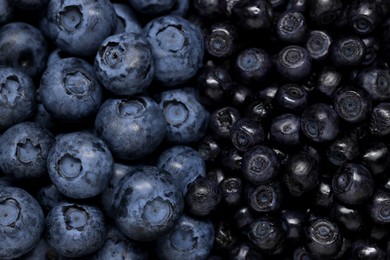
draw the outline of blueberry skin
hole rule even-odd
[[[338,199],[342,202],[349,205],[359,205],[367,201],[371,196],[374,192],[374,180],[369,170],[360,164],[352,163],[348,163],[338,168],[338,169],[333,177],[332,185],[332,189],[335,196]]]
[[[20,123],[29,119],[34,115],[37,107],[37,101],[34,83],[29,75],[18,69],[9,67],[1,67],[0,70],[0,131],[3,131],[12,126],[18,123]]]
[[[269,138],[271,142],[276,144],[292,146],[300,144],[300,117],[290,113],[286,113],[276,117],[272,120],[269,133]]]
[[[58,48],[55,49],[49,53],[47,61],[47,67],[49,67],[53,65],[53,64],[59,60],[66,58],[71,58],[72,56],[64,51]]]
[[[164,234],[174,227],[175,223],[180,217],[183,211],[184,204],[183,195],[180,188],[176,184],[172,175],[166,171],[153,166],[146,166],[136,169],[121,179],[114,192],[113,209],[115,223],[120,231],[128,237],[138,241],[150,241],[156,239]]]
[[[108,146],[115,157],[127,160],[133,160],[142,158],[154,151],[163,140],[165,136],[167,125],[163,113],[156,102],[147,96],[137,96],[126,99],[109,99],[104,102],[100,108],[95,121],[95,129],[98,136],[103,139]]]
[[[373,100],[378,101],[384,101],[390,98],[390,69],[382,69],[372,68],[368,69],[362,71],[358,76],[358,84],[369,93]]]
[[[340,118],[350,123],[358,123],[362,122],[367,119],[371,110],[372,106],[372,102],[368,92],[361,88],[348,86],[349,87],[344,87],[338,90],[335,95],[333,105],[334,103],[334,108]]]
[[[380,103],[372,109],[369,119],[369,127],[370,131],[374,136],[378,136],[381,137],[390,134],[390,103],[385,102],[381,103]]]
[[[18,8],[26,10],[33,11],[39,10],[43,8],[48,4],[50,0],[12,0],[12,4]]]
[[[124,259],[145,260],[149,259],[148,256],[148,252],[145,247],[144,247],[139,243],[135,241],[131,240],[127,238],[113,225],[109,225],[107,228],[107,234],[104,245],[95,253],[93,254],[92,259],[95,260],[106,260],[104,259],[120,260]]]
[[[107,0],[83,0],[55,1],[53,0],[48,3],[46,16],[48,29],[49,38],[61,49],[73,55],[87,56],[95,54],[99,47],[101,42],[115,30],[117,25],[117,17],[113,6],[111,2]]]
[[[176,1],[177,0],[150,0],[146,1],[142,0],[128,0],[128,1],[132,7],[136,10],[141,13],[152,15],[156,15],[161,14],[170,10],[174,5]]]
[[[169,16],[162,16],[150,21],[143,29],[147,38],[151,45],[155,60],[155,79],[162,84],[166,86],[172,86],[177,85],[186,81],[194,76],[202,65],[204,52],[204,40],[199,28],[196,25],[181,17],[168,15]]]
[[[247,185],[246,190],[247,199],[249,207],[255,212],[264,213],[268,213],[275,212],[279,210],[282,204],[282,199],[283,195],[282,192],[282,188],[279,182],[273,181],[275,182],[270,182],[263,184],[255,185],[257,186],[251,185]]]
[[[277,106],[290,112],[296,113],[298,114],[302,112],[307,106],[309,95],[308,91],[301,85],[295,84],[286,84],[280,87],[276,93],[275,97],[275,101]]]
[[[246,29],[251,31],[264,30],[268,30],[273,26],[274,14],[272,6],[268,1],[264,0],[253,0],[249,1],[235,1],[235,2],[231,9],[232,16],[236,23],[240,26]]]
[[[214,110],[210,116],[209,128],[210,128],[214,135],[216,137],[220,139],[230,139],[230,132],[234,124],[241,118],[241,114],[240,113],[235,107],[227,106],[228,107],[224,107]]]
[[[196,179],[201,176],[205,178],[206,172],[206,167],[205,162],[199,152],[192,148],[188,146],[174,146],[167,149],[161,153],[157,161],[156,166],[169,172],[174,178],[178,187],[180,187],[184,195],[187,193],[187,186]]]
[[[337,222],[339,226],[345,233],[354,234],[359,234],[358,232],[362,230],[366,224],[366,222],[361,211],[352,207],[345,206],[341,204],[335,203],[332,208],[331,211],[330,215],[332,219],[333,220]]]
[[[14,15],[14,7],[11,2],[11,0],[0,0],[0,25],[2,25],[10,22],[12,19]]]
[[[291,45],[282,49],[278,54],[275,61],[277,69],[280,75],[291,81],[296,82],[300,81],[306,78],[310,75],[312,67],[312,59],[310,54],[307,49],[296,45]]]
[[[361,163],[374,175],[378,175],[383,173],[387,170],[390,165],[390,151],[388,147],[385,143],[379,141],[379,142],[372,143],[365,147],[361,153]]]
[[[222,23],[216,23],[211,26],[205,40],[205,47],[208,54],[214,57],[221,58],[226,58],[230,56],[236,50],[238,37],[236,29],[232,24],[226,22]]]
[[[236,59],[236,69],[238,73],[240,78],[243,82],[248,84],[251,83],[258,82],[264,79],[270,72],[273,66],[273,64],[270,55],[265,50],[258,48],[248,48],[239,53]]]
[[[366,241],[360,239],[356,241],[351,245],[348,257],[350,257],[347,259],[358,259],[377,260],[386,260],[388,257],[384,250],[372,242]]]
[[[232,144],[241,152],[245,152],[251,148],[263,142],[265,138],[263,127],[255,121],[244,117],[235,122],[232,126],[230,131],[231,139]]]
[[[42,76],[40,84],[40,92],[41,102],[52,116],[63,121],[72,122],[78,122],[88,118],[96,114],[103,100],[103,91],[95,74],[93,66],[81,59],[77,58],[66,58],[58,61],[46,69]]]
[[[390,222],[390,214],[388,208],[389,210],[390,204],[390,194],[389,190],[379,188],[375,192],[371,198],[368,205],[368,211],[371,218],[375,223],[382,225],[388,225]]]
[[[79,132],[74,132],[61,136],[54,144],[49,153],[47,160],[47,167],[50,178],[59,191],[66,196],[78,199],[93,197],[103,192],[107,185],[112,175],[114,161],[110,151],[104,142],[92,134]]]
[[[49,184],[51,185],[43,186],[37,193],[36,198],[39,203],[44,211],[48,212],[59,203],[65,200],[65,198],[55,186],[54,184]]]
[[[114,195],[114,191],[116,187],[117,187],[119,182],[123,177],[132,172],[136,167],[134,166],[116,163],[114,163],[113,172],[111,178],[108,183],[107,186],[100,196],[100,201],[102,205],[102,208],[107,215],[111,217],[113,216],[112,206],[112,202]]]
[[[159,93],[156,98],[156,101],[163,112],[165,119],[167,123],[166,138],[171,144],[190,144],[199,141],[204,136],[207,129],[210,115],[207,109],[196,99],[196,93],[194,88],[185,87],[179,89],[169,90]]]
[[[255,185],[265,183],[277,176],[280,164],[279,160],[276,154],[272,149],[267,146],[256,146],[245,153],[242,160],[241,168],[243,176],[249,181]]]
[[[37,123],[29,122],[23,122],[15,125],[7,129],[0,138],[0,168],[4,174],[12,177],[18,179],[41,178],[46,176],[46,163],[49,151],[55,141],[54,136],[45,128]]]
[[[45,232],[44,236],[49,245],[53,247],[60,255],[68,257],[79,257],[88,255],[98,250],[104,243],[106,236],[107,230],[104,217],[101,211],[97,207],[88,205],[65,202],[61,202],[52,209],[47,216],[45,222]]]
[[[348,22],[350,26],[357,34],[362,35],[366,35],[370,34],[374,30],[382,23],[383,13],[380,5],[374,1],[360,0],[354,0],[349,6],[347,13]]]
[[[212,222],[208,219],[197,219],[184,214],[179,219],[171,230],[166,234],[158,238],[155,243],[155,249],[158,255],[162,260],[175,259],[180,259],[197,260],[206,259],[209,255],[213,247],[215,234]]]
[[[154,60],[150,44],[142,34],[126,33],[117,34],[107,37],[101,44],[95,57],[94,67],[96,72],[96,75],[105,88],[114,94],[119,95],[132,95],[144,92],[151,83],[154,78]]]
[[[243,186],[243,182],[241,178],[239,177],[225,177],[219,184],[222,195],[222,203],[230,207],[238,206],[240,204],[242,196]]]
[[[21,22],[12,22],[1,27],[0,32],[0,65],[13,67],[22,71],[32,77],[38,77],[46,67],[46,60],[48,53],[48,45],[42,33],[36,28],[29,24]]]
[[[338,70],[332,67],[326,66],[321,69],[321,70],[318,75],[318,78],[317,83],[315,87],[317,91],[324,95],[328,97],[333,97],[339,86],[341,82],[343,74]]]
[[[113,3],[113,6],[118,20],[116,28],[114,33],[112,34],[129,33],[142,33],[142,27],[136,16],[136,14],[133,9],[132,9],[128,6],[124,4],[118,3]]]
[[[359,147],[357,138],[355,136],[351,135],[352,136],[347,136],[336,139],[332,144],[330,144],[326,152],[329,161],[335,165],[340,166],[347,162],[351,161],[357,157],[359,156]]]
[[[28,193],[22,189],[14,187],[0,187],[0,214],[2,217],[0,220],[0,231],[2,235],[2,239],[0,242],[0,258],[11,259],[21,256],[33,249],[39,241],[44,228],[44,214],[38,202]]]
[[[335,110],[330,106],[324,103],[317,103],[307,108],[302,114],[301,119],[301,130],[305,136],[315,142],[325,142],[333,140],[338,135],[339,131],[339,118]]]

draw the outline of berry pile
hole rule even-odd
[[[0,259],[177,259],[210,260],[289,259],[294,260],[323,259],[390,259],[390,0],[30,0],[0,0]]]

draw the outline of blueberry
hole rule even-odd
[[[50,0],[12,0],[12,4],[21,9],[32,11],[38,10],[44,8],[48,4]]]
[[[230,138],[230,133],[233,126],[241,117],[241,114],[236,108],[228,106],[230,107],[223,107],[213,111],[213,112],[210,116],[209,128],[210,128],[214,135],[216,137],[220,139],[226,139]]]
[[[190,144],[199,141],[204,136],[208,126],[209,117],[209,113],[203,105],[197,100],[195,90],[194,88],[185,87],[185,88],[164,91],[158,94],[156,100],[160,108],[163,112],[167,125],[166,138],[170,143],[177,144]]]
[[[59,60],[66,58],[71,58],[72,56],[64,51],[58,48],[57,48],[50,52],[47,61],[47,67],[49,67]]]
[[[368,169],[363,166],[359,164],[353,163],[347,163],[340,167],[336,172],[333,178],[332,186],[335,197],[344,203],[351,205],[359,205],[364,202],[365,202],[370,198],[374,191],[374,181],[372,176]]]
[[[360,234],[357,232],[361,232],[366,224],[366,222],[361,211],[351,207],[345,206],[341,204],[335,203],[332,208],[331,211],[331,218],[335,221],[336,221],[339,226],[345,233],[349,232],[351,234]]]
[[[155,15],[161,14],[170,10],[174,5],[176,1],[177,0],[150,0],[146,1],[142,0],[129,0],[130,5],[136,10],[139,12],[146,14]]]
[[[125,4],[117,3],[113,3],[113,6],[118,20],[116,29],[114,33],[112,34],[129,33],[142,33],[142,27],[136,15],[136,12],[127,5]]]
[[[131,95],[140,93],[145,91],[154,78],[154,60],[150,44],[142,34],[130,33],[123,33],[121,34],[116,34],[108,37],[102,42],[96,55],[94,64],[96,75],[105,88],[117,95]]]
[[[12,20],[14,15],[14,7],[11,2],[11,0],[0,0],[0,25],[6,24]]]
[[[286,231],[283,226],[281,221],[272,217],[262,216],[255,219],[250,225],[247,233],[247,237],[252,245],[263,252],[267,253],[271,253],[276,250],[280,248],[283,244],[285,240],[286,235]]]
[[[3,173],[16,179],[42,178],[42,177],[46,176],[46,163],[49,151],[55,141],[54,136],[46,129],[37,123],[27,122],[23,122],[15,125],[7,129],[0,138],[0,167]]]
[[[260,184],[255,186],[251,185],[247,185],[246,192],[248,204],[251,209],[256,212],[265,213],[269,213],[274,212],[279,210],[282,204],[282,188],[279,182],[273,181],[275,182],[269,182],[264,184]]]
[[[208,216],[211,212],[216,210],[217,207],[221,200],[222,196],[220,188],[217,183],[213,180],[206,177],[199,177],[188,185],[188,190],[185,196],[186,207],[188,211],[192,214],[196,216],[202,216],[200,217]]]
[[[312,67],[312,59],[310,54],[307,49],[296,45],[291,45],[282,49],[278,54],[276,58],[276,66],[278,71],[280,75],[291,81],[295,82],[300,81],[306,78],[310,75]]]
[[[31,119],[35,112],[37,107],[37,101],[34,84],[31,77],[18,69],[10,67],[0,67],[0,131],[3,131],[15,124]]]
[[[307,106],[309,95],[308,91],[302,86],[297,84],[287,84],[280,87],[276,93],[275,97],[275,101],[278,108],[283,109],[290,112],[301,113]]]
[[[361,153],[361,163],[374,175],[382,174],[383,173],[387,170],[390,165],[390,151],[388,147],[385,143],[384,143],[380,141],[373,143],[369,144],[365,147]]]
[[[104,217],[101,211],[97,207],[88,205],[65,202],[61,202],[52,209],[47,216],[45,222],[45,238],[49,245],[53,247],[60,255],[68,257],[79,257],[88,255],[98,250],[104,243],[107,231]]]
[[[127,165],[118,163],[114,163],[113,171],[112,174],[111,178],[108,183],[107,186],[101,194],[100,196],[100,200],[102,205],[102,208],[107,215],[112,217],[113,213],[112,208],[112,202],[114,195],[114,191],[120,180],[134,169],[135,169],[135,166]]]
[[[272,149],[267,146],[256,146],[251,149],[244,154],[241,165],[242,173],[245,178],[252,183],[256,185],[268,182],[269,181],[277,176],[280,164],[279,160],[276,154]]]
[[[348,257],[351,259],[369,259],[382,260],[386,260],[387,256],[384,250],[375,244],[371,242],[359,239],[353,243],[350,248],[349,255]]]
[[[187,191],[187,186],[197,178],[203,176],[201,177],[205,177],[206,173],[206,166],[204,161],[199,152],[188,146],[174,146],[161,153],[157,161],[156,166],[169,172],[174,178],[177,184],[181,189],[184,195]]]
[[[385,102],[381,102],[383,103],[380,103],[371,110],[371,113],[369,119],[369,127],[370,131],[373,135],[381,137],[390,134],[390,103]]]
[[[316,103],[307,108],[302,114],[301,119],[301,129],[304,135],[315,142],[325,142],[330,141],[336,138],[340,131],[339,126],[339,118],[335,110],[330,106],[324,103]]]
[[[236,59],[236,69],[238,73],[240,78],[243,82],[248,84],[258,82],[265,79],[265,78],[270,72],[273,66],[273,64],[270,55],[265,50],[258,48],[248,48],[239,53]]]
[[[48,45],[41,31],[29,24],[21,22],[12,22],[1,27],[0,32],[0,65],[13,67],[22,71],[32,77],[38,77],[42,72],[45,69],[48,52]]]
[[[229,222],[225,221],[221,221],[215,224],[214,225],[215,232],[214,237],[215,237],[214,242],[213,248],[215,248],[219,251],[231,250],[231,249],[237,245],[239,236],[238,238],[237,234],[234,231],[232,226]],[[209,255],[208,260],[210,257]]]
[[[127,160],[133,160],[142,158],[153,152],[164,139],[166,131],[166,121],[162,111],[156,102],[149,97],[145,96],[134,96],[127,99],[109,99],[104,102],[100,108],[95,121],[95,129],[98,136],[103,139],[108,146],[115,157]]]
[[[306,42],[306,47],[310,54],[313,60],[316,60],[321,61],[325,59],[329,56],[330,51],[330,47],[332,43],[332,40],[328,33],[327,33],[323,31],[316,30],[312,30],[314,31],[311,31],[309,36]]]
[[[160,237],[156,241],[156,251],[161,259],[174,259],[178,258],[183,259],[206,259],[209,255],[213,247],[214,239],[214,227],[212,223],[209,219],[197,219],[183,214],[179,219],[171,230],[166,234]]]
[[[208,18],[215,18],[222,15],[225,8],[226,8],[224,0],[194,0],[193,5],[198,14],[203,17]]]
[[[0,242],[0,258],[5,259],[12,259],[24,255],[35,247],[38,243],[44,228],[44,214],[38,202],[28,193],[23,189],[12,187],[0,187],[0,231],[2,235],[2,238]]]
[[[233,54],[237,47],[237,43],[238,39],[236,28],[231,24],[226,22],[224,23],[216,23],[211,26],[205,40],[205,47],[208,54],[215,57],[220,58],[226,58]]]
[[[186,17],[190,8],[190,7],[192,3],[190,0],[177,0],[175,4],[170,11],[170,14],[182,17]]]
[[[334,108],[340,118],[350,123],[358,123],[362,122],[367,119],[371,110],[372,104],[371,99],[366,91],[360,88],[354,87],[343,87],[337,91],[334,100]]]
[[[323,257],[329,259],[336,255],[340,250],[342,246],[343,240],[342,235],[337,225],[333,222],[327,219],[323,218],[318,218],[309,221],[305,228],[306,246],[311,254],[317,258]]]
[[[92,259],[94,260],[117,259],[128,259],[147,260],[149,254],[145,246],[135,241],[131,240],[127,238],[113,225],[109,225],[107,228],[107,234],[104,245],[95,253],[93,254]]]
[[[348,36],[350,37],[345,37],[337,39],[334,41],[331,47],[331,58],[334,66],[339,67],[343,67],[356,66],[361,64],[365,55],[366,48],[364,42],[360,38],[353,36]]]
[[[101,42],[113,32],[117,25],[117,17],[113,6],[111,2],[107,0],[72,0],[68,1],[50,1],[47,7],[47,11],[46,15],[48,30],[49,38],[61,49],[71,54],[83,56],[87,56],[95,54],[99,47]]]
[[[374,193],[369,202],[368,209],[369,214],[371,218],[375,223],[383,225],[388,225],[390,222],[390,192],[387,190],[379,188]]]
[[[341,82],[342,78],[342,73],[334,68],[332,67],[326,66],[322,68],[318,74],[318,78],[316,86],[315,86],[317,91],[322,94],[323,94],[328,97],[333,97],[333,96],[337,90]]]
[[[331,144],[329,146],[326,153],[329,160],[329,161],[335,165],[340,166],[347,162],[351,161],[357,157],[358,157],[359,153],[359,149],[358,142],[357,138],[353,135],[349,135],[351,136],[345,136],[337,139]]]
[[[242,196],[243,186],[243,182],[241,178],[237,177],[227,177],[222,180],[219,184],[222,196],[222,203],[229,206],[236,206],[240,204]]]
[[[246,118],[241,118],[232,125],[230,132],[232,144],[241,152],[245,152],[251,148],[263,142],[265,138],[263,127],[253,120]]]
[[[156,80],[164,85],[170,86],[182,83],[193,77],[202,65],[204,50],[204,44],[203,37],[198,27],[184,18],[176,16],[162,16],[150,21],[144,28],[145,34],[151,45],[155,60],[155,73]]]
[[[272,6],[267,0],[250,0],[248,1],[233,1],[235,2],[231,10],[232,16],[234,20],[239,26],[244,28],[248,30],[266,30],[272,27],[274,18],[274,14]]]
[[[318,25],[328,25],[333,23],[341,16],[343,9],[343,4],[341,0],[330,0],[332,1],[324,0],[311,0],[309,6],[309,15],[311,19],[315,21]]]
[[[377,69],[373,68],[371,69],[366,69],[359,73],[358,78],[358,82],[361,87],[366,90],[368,94],[372,97],[373,100],[378,101],[382,101],[386,100],[390,98],[390,89],[389,91],[390,83],[390,69]]]
[[[27,260],[46,259],[55,259],[62,260],[65,258],[61,256],[60,256],[58,252],[46,242],[46,241],[42,236],[38,243],[34,248],[33,250],[22,256],[22,259]]]
[[[277,21],[276,28],[276,33],[279,39],[282,41],[290,43],[298,43],[303,41],[306,37],[308,26],[305,16],[301,13],[297,11],[290,10],[283,13],[279,16]]]
[[[213,137],[214,136],[210,134],[208,135],[207,135],[199,141],[198,146],[198,151],[202,157],[205,161],[215,161],[217,160],[222,148],[218,141]]]
[[[65,198],[55,186],[54,184],[49,184],[51,185],[43,186],[37,193],[36,198],[39,203],[44,211],[48,212],[59,203],[65,200]]]
[[[304,238],[304,229],[307,219],[307,213],[301,210],[292,210],[288,209],[283,211],[281,216],[283,220],[287,225],[287,230],[286,239],[287,239],[291,241],[298,242]]]
[[[290,113],[286,113],[279,116],[275,117],[272,121],[269,133],[269,137],[271,142],[275,144],[292,146],[300,144],[300,117]]]
[[[77,58],[66,58],[58,61],[46,69],[42,76],[40,84],[40,95],[42,103],[50,114],[57,119],[70,122],[79,122],[96,114],[102,102],[103,98],[102,88],[97,79],[92,65],[81,59]]]
[[[354,0],[349,6],[347,15],[349,24],[355,32],[361,35],[368,35],[379,26],[382,21],[383,13],[380,5],[376,1],[360,0]]]
[[[115,189],[113,203],[113,213],[115,222],[119,230],[129,238],[140,241],[149,241],[154,240],[161,236],[173,228],[176,222],[180,217],[182,213],[184,205],[183,196],[180,188],[176,184],[173,176],[166,171],[156,167],[148,166],[144,166],[136,169],[122,178]]]
[[[233,248],[228,252],[230,259],[240,260],[253,259],[262,259],[262,254],[254,249],[254,248],[247,243],[246,242],[242,242]]]
[[[61,136],[55,143],[48,154],[47,165],[48,171],[50,178],[53,183],[61,193],[69,197],[79,199],[93,197],[103,192],[107,185],[112,175],[113,165],[113,158],[106,144],[101,140],[92,134],[79,132],[74,132]]]

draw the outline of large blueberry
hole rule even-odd
[[[15,125],[6,130],[0,138],[0,167],[3,173],[16,179],[33,178],[38,178],[46,175],[46,162],[49,151],[55,140],[53,135],[45,128],[37,123],[29,122],[23,122]]]
[[[35,113],[37,106],[36,94],[34,84],[31,78],[26,74],[18,69],[9,67],[1,67],[0,70],[0,131],[5,130],[13,125],[30,119]]]
[[[46,69],[42,76],[40,84],[40,95],[42,103],[50,114],[55,118],[65,121],[73,122],[85,119],[96,114],[102,102],[103,98],[102,88],[97,79],[93,66],[81,59],[77,58],[66,58],[58,61]]]
[[[166,122],[162,112],[155,101],[146,96],[138,96],[125,99],[109,99],[103,103],[96,117],[95,124],[96,134],[103,139],[109,147],[114,156],[122,159],[131,160],[140,159],[153,152],[165,137],[166,127]]]
[[[155,59],[156,80],[165,85],[169,85],[170,86],[182,83],[194,76],[202,65],[204,50],[204,43],[202,34],[197,26],[185,19],[177,16],[161,16],[149,22],[144,28],[146,34],[148,39],[151,44]]]
[[[145,246],[140,243],[136,241],[131,240],[125,237],[114,225],[109,225],[106,238],[104,245],[93,255],[92,259],[95,260],[118,259],[139,260],[147,260],[149,255],[147,250]]]
[[[127,5],[119,3],[113,3],[113,6],[118,20],[116,29],[114,34],[125,33],[141,33],[142,31],[142,27],[136,16],[136,13]]]
[[[98,250],[104,243],[107,231],[103,214],[97,207],[81,204],[70,203],[66,202],[61,202],[52,209],[47,216],[45,222],[45,238],[49,245],[53,247],[59,254],[68,257],[81,257],[92,253]]]
[[[113,209],[115,222],[120,231],[130,238],[139,241],[149,241],[154,240],[170,230],[181,215],[183,210],[184,205],[183,196],[181,190],[176,184],[173,176],[165,170],[150,166],[145,166],[136,169],[122,178],[114,192]]]
[[[114,162],[110,151],[104,142],[92,134],[79,132],[74,132],[61,136],[55,143],[49,153],[47,161],[48,172],[51,180],[61,193],[72,198],[87,198],[95,196],[104,191],[112,175],[113,166]]]
[[[201,103],[197,100],[195,90],[192,88],[179,88],[181,89],[168,90],[163,92],[158,95],[157,100],[159,107],[163,110],[164,116],[167,122],[167,130],[166,137],[169,142],[176,144],[189,144],[200,140],[204,135],[208,125],[209,117],[209,113]]]
[[[38,202],[28,193],[26,191],[19,188],[11,187],[0,187],[0,232],[1,236],[0,243],[0,259],[12,259],[20,256],[26,253],[35,247],[39,240],[44,227],[44,214]]]
[[[176,2],[176,0],[146,0],[148,1],[142,0],[129,0],[130,5],[139,12],[147,14],[151,14],[155,15],[163,13],[168,11],[173,7]]]
[[[97,77],[106,89],[117,95],[131,95],[143,92],[151,83],[154,78],[154,60],[150,44],[142,34],[134,33],[124,33],[113,35],[107,38],[102,42],[96,55],[94,65]]]
[[[162,260],[175,259],[197,260],[206,259],[210,253],[214,243],[214,227],[212,223],[209,219],[197,219],[183,214],[173,228],[166,234],[157,239],[156,244],[156,251]]]
[[[47,43],[41,31],[29,24],[21,22],[14,22],[4,25],[0,30],[0,65],[13,67],[21,70],[32,77],[37,77],[45,69],[48,50]]]
[[[199,152],[188,146],[174,146],[164,151],[159,157],[157,162],[157,166],[167,171],[173,175],[176,182],[183,192],[184,195],[187,191],[187,185],[194,181],[197,178],[201,176],[205,177],[206,173],[206,169],[205,162]]]
[[[47,31],[52,41],[61,49],[71,54],[84,56],[93,55],[99,47],[101,42],[113,32],[117,25],[117,17],[112,3],[108,0],[73,0],[63,1],[51,0],[47,7],[46,17],[42,18],[47,20]]]

